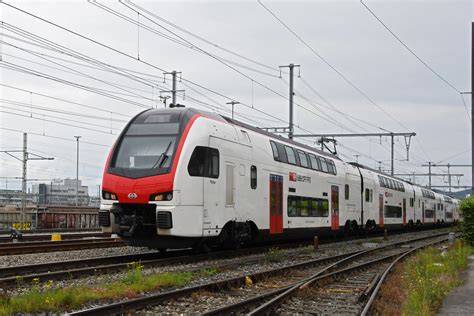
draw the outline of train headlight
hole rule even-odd
[[[117,200],[117,196],[116,194],[105,191],[102,191],[102,195],[103,199],[110,200]]]
[[[171,201],[173,198],[173,193],[171,192],[165,192],[167,193],[154,194],[150,196],[150,201]]]

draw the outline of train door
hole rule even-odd
[[[283,231],[283,176],[270,174],[270,206],[269,210],[270,214],[270,234],[281,234]]]
[[[422,202],[422,224],[424,224],[425,218],[425,204],[426,203]]]
[[[331,229],[334,230],[338,230],[339,228],[339,187],[337,186],[331,186]]]
[[[384,227],[384,216],[383,212],[384,208],[384,196],[383,194],[379,194],[379,225],[380,227]]]
[[[406,225],[406,200],[404,197],[403,200],[402,211],[403,225]]]

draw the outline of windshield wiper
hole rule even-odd
[[[156,167],[160,168],[164,162],[165,162],[168,157],[166,154],[168,151],[172,143],[172,141],[170,141],[165,150],[163,153],[161,153],[154,165],[153,165],[151,169],[154,169]]]

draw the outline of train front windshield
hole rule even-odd
[[[148,114],[144,113],[136,118],[128,128],[122,137],[117,147],[110,167],[113,173],[130,177],[137,177],[167,173],[171,165],[180,128],[178,117],[172,114]]]

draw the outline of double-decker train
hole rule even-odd
[[[362,229],[366,231],[447,224],[457,221],[459,217],[457,200],[358,164],[344,162],[336,156],[219,115],[190,108],[146,110],[133,118],[124,129],[110,152],[104,172],[99,222],[104,232],[118,233],[127,244],[162,249],[219,245],[237,245],[267,240],[288,240],[326,234],[351,233]]]

